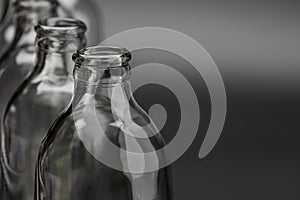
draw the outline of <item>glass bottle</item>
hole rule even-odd
[[[14,94],[5,111],[3,122],[2,137],[2,163],[5,179],[5,191],[9,200],[33,200],[34,178],[34,168],[38,151],[41,141],[54,121],[62,110],[68,105],[71,99],[73,91],[73,80],[71,75],[73,66],[72,55],[75,51],[84,47],[86,42],[85,36],[86,28],[85,24],[78,20],[63,18],[48,18],[41,21],[36,27],[37,36],[38,58],[34,70],[22,84]]]
[[[0,3],[0,24],[2,24],[5,19],[7,15],[7,13],[9,9],[9,0],[2,0]]]
[[[0,39],[0,43],[2,47],[2,49],[0,49],[0,54],[2,57],[2,54],[12,42],[14,38],[16,30],[15,24],[13,18],[13,5],[23,1],[27,1],[36,2],[41,0],[3,0],[3,3],[1,4],[4,4],[6,8],[4,9],[3,7],[4,12],[3,13],[3,20],[1,24],[0,25],[0,34],[1,32]],[[56,0],[52,0],[54,3],[58,3],[57,2]],[[51,1],[51,0],[47,0],[47,1]]]
[[[60,3],[57,7],[58,17],[70,17],[82,20],[88,26],[87,35],[89,44],[97,44],[101,42],[102,36],[102,31],[101,27],[102,23],[102,17],[100,8],[98,5],[97,1],[93,0],[46,0],[55,3]],[[11,44],[15,34],[16,30],[14,23],[12,19],[12,5],[22,1],[28,1],[33,2],[45,1],[43,0],[1,0],[0,7],[3,3],[3,13],[6,13],[5,20],[4,18],[3,23],[0,23],[0,43],[2,48],[0,50],[0,57],[4,51]]]
[[[155,152],[165,145],[163,140],[157,129],[147,114],[141,109],[132,96],[130,84],[130,70],[129,61],[131,57],[130,53],[122,48],[101,46],[103,47],[91,47],[78,51],[73,57],[75,64],[74,74],[75,82],[75,90],[72,102],[56,121],[43,141],[40,149],[36,172],[36,200],[80,200],[84,199],[95,200],[167,200],[172,199],[170,188],[170,179],[168,167],[159,168],[164,161],[164,155]],[[153,152],[153,159],[143,159],[146,152]],[[135,158],[135,153],[142,157]]]
[[[47,16],[55,16],[57,4],[52,0],[44,0],[39,3],[32,1],[31,3],[24,0],[1,0],[1,3],[5,5],[5,15],[0,26],[0,41],[1,45],[0,54],[0,120],[2,124],[2,116],[4,112],[4,108],[17,86],[26,75],[28,70],[29,70],[27,66],[33,67],[35,59],[34,43],[35,37],[34,26],[40,17],[41,18]],[[2,170],[0,170],[0,200],[4,199],[4,193],[1,185],[3,181]]]
[[[5,24],[5,20],[7,13],[9,9],[9,0],[1,0],[0,3],[0,45],[2,48],[5,47],[6,43],[3,37],[2,31],[4,28]],[[0,166],[0,199],[4,199],[5,198],[1,195],[3,194],[2,187],[2,171]],[[0,56],[2,51],[3,50],[0,50]]]
[[[34,26],[39,22],[37,21],[48,16],[56,16],[56,12],[57,4],[52,0],[35,1],[18,1],[13,5],[14,12],[13,16],[14,24],[16,31],[13,39],[0,58],[0,112],[1,114],[0,119],[1,119],[4,108],[7,104],[13,93],[33,68],[36,59],[35,40],[36,34],[34,30]]]
[[[2,17],[1,15],[0,30],[0,43],[1,47],[0,52],[0,59],[2,56],[3,52],[5,52],[5,51],[10,43],[11,43],[15,33],[15,28],[12,19],[13,12],[12,5],[14,1],[15,0],[4,0],[0,3],[2,7],[1,11]]]

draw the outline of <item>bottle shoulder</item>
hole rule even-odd
[[[28,77],[17,89],[14,93],[9,102],[7,108],[7,113],[5,114],[6,118],[10,113],[13,114],[17,112],[21,112],[24,113],[29,112],[37,114],[39,109],[49,109],[53,112],[59,114],[69,103],[72,97],[73,89],[73,84],[72,80],[66,80],[62,82],[64,83],[58,85],[48,81],[47,79],[43,79],[37,80],[38,79]]]
[[[28,71],[28,69],[32,69],[34,65],[36,59],[36,55],[35,48],[33,44],[25,44],[21,45],[17,44],[13,44],[7,45],[7,48],[1,52],[0,63],[0,69],[7,71],[4,73],[15,73],[18,71]]]
[[[104,146],[109,146],[112,144],[118,147],[127,148],[124,146],[125,138],[130,138],[130,140],[138,145],[146,147],[142,151],[153,151],[162,148],[165,144],[163,139],[159,131],[153,123],[152,121],[147,121],[140,116],[133,119],[125,122],[113,116],[113,114],[106,109],[101,108],[93,106],[79,105],[74,106],[70,105],[66,111],[56,120],[49,132],[45,142],[48,144],[53,143],[47,147],[53,146],[54,150],[56,145],[60,146],[61,144],[66,142],[83,144],[88,151],[95,152],[91,149],[103,149]]]

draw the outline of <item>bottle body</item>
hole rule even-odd
[[[33,68],[36,58],[36,53],[34,43],[35,37],[34,26],[40,18],[47,16],[55,16],[56,3],[53,3],[49,1],[31,2],[25,2],[18,1],[12,6],[9,2],[9,10],[7,11],[7,15],[1,25],[1,38],[2,50],[0,53],[0,117],[1,125],[0,123],[1,137],[1,154],[5,148],[3,145],[4,143],[2,138],[3,118],[4,111],[6,106],[13,95],[14,92]],[[1,175],[2,174],[0,187],[0,198],[6,200],[5,183],[6,178],[4,162],[5,158],[1,155]],[[13,14],[10,12],[14,10]]]
[[[19,86],[33,69],[34,63],[36,59],[36,52],[35,47],[31,44],[25,44],[10,51],[4,54],[1,64],[4,67],[0,71],[0,104],[1,116],[4,111],[6,105],[7,105],[9,100],[13,95],[14,91],[16,91],[18,86]]]
[[[128,65],[101,71],[91,69],[78,74],[75,68],[75,90],[72,102],[68,109],[58,118],[43,141],[40,149],[36,172],[36,200],[79,200],[84,199],[95,200],[99,199],[108,200],[168,200],[172,199],[169,167],[159,168],[164,161],[164,156],[155,152],[164,147],[165,143],[149,116],[138,106],[131,94],[130,87]],[[145,159],[148,152],[152,152],[154,156],[152,160]],[[147,165],[157,166],[155,170],[146,171]],[[131,152],[135,152],[141,155],[142,159],[136,159]],[[109,52],[104,49],[103,55]],[[100,56],[105,62],[108,60]],[[89,82],[80,81],[81,78]],[[125,80],[113,82],[124,78]]]
[[[0,46],[1,44],[0,56],[3,51],[3,49],[5,49],[8,42],[5,37],[5,30],[6,30],[10,20],[11,16],[11,8],[10,1],[8,0],[2,0],[0,3]]]
[[[0,2],[0,24],[2,23],[6,16],[8,10],[9,4],[9,0],[4,0]]]
[[[42,77],[36,77],[29,81],[29,83],[25,82],[14,96],[5,115],[4,124],[4,147],[6,152],[4,164],[4,171],[6,183],[6,190],[7,198],[13,200],[28,200],[32,199],[33,187],[34,168],[37,156],[37,152],[41,141],[51,124],[68,103],[71,98],[72,79],[61,80],[60,84],[50,82]]]
[[[71,71],[72,52],[85,46],[85,39],[84,34],[86,30],[85,24],[80,21],[72,19],[56,18],[48,18],[39,22],[35,29],[37,33],[37,39],[38,55],[36,64],[33,71],[18,88],[9,102],[4,114],[1,135],[2,147],[1,151],[2,163],[1,161],[5,181],[4,188],[6,197],[10,200],[32,200],[34,191],[34,171],[39,147],[41,142],[51,125],[57,117],[66,107],[70,102],[73,91],[73,79],[69,72]]]
[[[35,40],[36,34],[33,27],[37,24],[39,19],[49,16],[56,16],[56,12],[57,4],[50,0],[43,0],[41,1],[21,1],[14,4],[14,13],[13,17],[14,19],[14,23],[13,28],[16,29],[15,34],[13,33],[9,34],[14,36],[12,40],[4,51],[0,57],[0,112],[1,114],[0,119],[2,118],[2,114],[6,105],[19,85],[20,85],[33,69],[36,61],[36,55]]]
[[[58,119],[46,138],[41,149],[40,154],[36,177],[38,186],[38,200],[78,200],[85,199],[96,200],[98,199],[109,200],[167,200],[171,199],[169,174],[170,175],[169,169],[165,168],[152,172],[148,172],[143,174],[123,172],[107,166],[97,159],[94,155],[104,153],[110,147],[104,143],[93,145],[94,150],[87,150],[86,143],[77,130],[84,118],[93,115],[94,110],[97,114],[96,118],[103,126],[104,133],[114,145],[121,147],[125,134],[122,129],[115,125],[117,121],[109,112],[109,105],[103,105],[96,106],[87,99],[92,98],[87,96],[85,102],[80,102],[75,108],[72,106]],[[156,149],[162,148],[164,144],[161,137],[157,135],[147,142],[147,148]],[[112,159],[122,167],[124,161],[120,153],[109,153]],[[137,115],[135,120],[142,122],[151,121],[143,118],[138,118]],[[98,128],[92,128],[93,132],[92,135],[97,135]],[[94,137],[92,140],[97,141]],[[92,126],[88,123],[87,126]],[[145,124],[140,126],[147,126]]]

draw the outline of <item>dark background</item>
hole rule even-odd
[[[280,200],[284,199],[293,200],[300,200],[300,177],[299,146],[300,138],[299,134],[300,108],[299,104],[300,96],[300,1],[278,0],[187,0],[183,1],[175,0],[162,1],[158,0],[102,0],[98,0],[102,18],[101,23],[104,38],[128,29],[148,26],[163,27],[179,31],[197,40],[209,53],[217,65],[223,77],[227,93],[228,103],[228,112],[225,126],[219,142],[208,156],[200,160],[197,155],[209,123],[210,111],[210,103],[208,93],[204,82],[198,77],[192,78],[199,100],[202,118],[199,133],[196,139],[184,156],[174,163],[173,168],[174,191],[176,199],[235,200]],[[142,91],[136,92],[136,97],[143,107],[149,107],[151,100],[144,95],[148,93],[156,101],[161,97],[157,88],[148,86]],[[146,51],[139,53],[154,59],[157,52]],[[159,55],[172,62],[176,60],[171,56],[163,53]],[[164,127],[163,135],[167,138],[172,138],[168,133],[169,127]],[[170,124],[174,119],[168,118]]]

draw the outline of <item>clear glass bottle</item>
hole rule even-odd
[[[1,45],[0,53],[0,57],[6,46],[8,42],[7,40],[6,42],[4,35],[7,26],[8,26],[10,15],[11,17],[11,10],[10,1],[8,0],[1,0],[0,3],[0,47]]]
[[[13,92],[25,77],[29,69],[27,66],[34,67],[35,57],[34,43],[35,37],[34,26],[39,19],[40,18],[48,16],[55,16],[57,4],[52,0],[44,0],[39,3],[33,1],[29,3],[24,0],[1,0],[1,3],[5,4],[5,16],[0,26],[0,41],[1,45],[0,54],[0,123],[1,121],[0,128],[2,125],[2,116],[4,112],[4,108],[7,104],[10,97],[12,96]],[[4,199],[4,192],[2,191],[3,187],[1,186],[3,181],[2,170],[0,170],[0,200]]]
[[[3,20],[1,24],[0,25],[0,34],[1,32],[0,39],[0,43],[2,47],[0,50],[0,56],[2,56],[2,54],[8,47],[12,42],[14,38],[16,30],[15,24],[13,18],[14,8],[13,10],[13,5],[23,1],[27,1],[36,2],[41,0],[4,0],[3,1],[4,6],[5,4],[6,9],[4,9],[3,15]],[[56,0],[52,0],[54,3],[58,3],[57,2]],[[51,0],[47,0],[47,1],[51,1]]]
[[[36,60],[36,53],[35,44],[36,32],[34,31],[34,27],[40,19],[50,16],[57,16],[56,12],[57,4],[52,0],[44,0],[36,2],[32,1],[18,1],[13,5],[14,12],[13,16],[14,24],[16,31],[13,39],[0,58],[0,112],[1,114],[0,119],[1,119],[4,108],[7,104],[13,93],[33,68]]]
[[[4,29],[5,25],[5,19],[7,15],[9,8],[9,0],[1,0],[0,3],[0,46],[3,48],[5,48],[6,44],[5,39],[4,41],[2,30]],[[2,189],[2,171],[0,166],[0,199],[4,199]],[[0,50],[0,54],[1,56],[1,52],[4,50]]]
[[[5,19],[7,15],[7,13],[9,9],[9,0],[2,0],[0,3],[0,24],[2,24],[2,23]]]
[[[34,169],[39,147],[42,139],[45,135],[52,124],[59,114],[70,102],[73,91],[73,80],[71,75],[73,67],[72,55],[75,51],[84,47],[86,42],[85,36],[86,26],[83,22],[77,20],[64,18],[48,18],[41,21],[36,27],[37,36],[38,58],[34,70],[22,84],[14,94],[5,111],[3,122],[2,137],[2,167],[4,171],[5,187],[5,193],[9,200],[33,200],[34,178]]]
[[[79,19],[83,21],[88,26],[87,35],[89,44],[99,44],[102,40],[102,17],[100,8],[96,0],[48,0],[46,1],[51,1],[54,3],[58,3],[57,10],[59,17],[69,17]],[[28,1],[34,3],[34,2],[45,1],[43,0],[1,0],[0,5],[3,5],[2,9],[5,16],[2,23],[0,23],[0,43],[2,48],[0,50],[0,57],[6,49],[10,49],[9,46],[12,43],[16,30],[12,17],[12,5],[22,1]]]
[[[149,116],[141,109],[132,96],[130,84],[130,69],[129,62],[131,55],[126,49],[115,47],[91,47],[78,51],[73,57],[75,64],[74,74],[75,82],[75,90],[72,102],[56,121],[43,141],[40,149],[36,172],[36,200],[80,200],[84,199],[95,200],[168,200],[172,199],[169,171],[168,167],[159,168],[164,161],[164,155],[155,152],[165,146],[163,139]],[[150,151],[154,155],[153,159],[145,159]],[[135,157],[136,152],[139,158]]]

